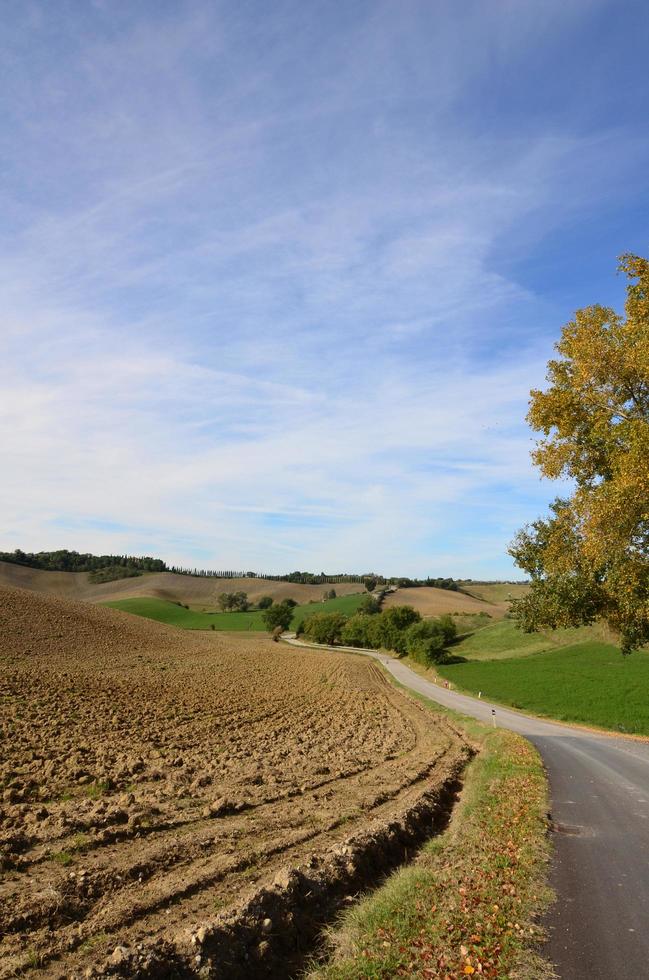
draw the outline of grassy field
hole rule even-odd
[[[500,660],[475,661],[438,667],[438,673],[458,687],[473,693],[481,691],[485,697],[555,719],[593,725],[619,732],[649,735],[649,651],[638,651],[624,658],[618,648],[610,644],[587,640],[547,652]]]
[[[265,630],[261,611],[208,613],[188,609],[173,602],[157,598],[145,597],[134,597],[105,603],[107,606],[185,629],[196,630],[207,630],[211,629],[229,631],[261,631]],[[313,602],[295,607],[293,622],[293,626],[315,612],[329,612],[338,611],[350,615],[354,613],[365,596],[364,592],[319,602]]]
[[[471,660],[495,660],[525,657],[588,640],[601,640],[606,639],[598,627],[590,628],[550,630],[529,634],[520,631],[513,620],[507,619],[494,623],[487,621],[487,625],[476,629],[452,648],[452,654]]]
[[[415,861],[390,877],[384,886],[350,910],[332,935],[329,962],[310,971],[308,980],[375,980],[394,976],[441,977],[480,976],[495,978],[515,975],[520,980],[541,980],[554,974],[535,952],[540,935],[535,919],[552,898],[544,882],[549,850],[546,821],[547,791],[541,760],[531,745],[512,733],[494,732],[469,719],[461,718],[462,726],[481,750],[468,769],[463,795],[447,831],[426,844]],[[440,706],[418,697],[438,714]]]

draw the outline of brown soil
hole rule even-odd
[[[267,639],[185,633],[111,610],[0,587],[0,690],[4,747],[0,767],[3,800],[0,804],[0,978],[26,972],[55,977],[145,975],[131,958],[156,964],[150,976],[162,976],[160,962],[178,963],[179,976],[207,970],[209,952],[199,953],[195,946],[211,937],[221,957],[218,936],[231,935],[238,909],[249,910],[256,895],[296,867],[322,866],[370,825],[393,829],[409,813],[424,813],[421,803],[458,776],[467,748],[451,725],[395,692],[371,661],[346,655],[287,647]],[[268,919],[262,918],[247,930],[257,963],[271,948]],[[269,975],[261,965],[247,971],[248,977]]]
[[[417,587],[413,588],[401,588],[385,597],[384,608],[396,605],[411,605],[424,616],[437,616],[450,613],[471,614],[487,613],[495,619],[501,619],[509,607],[509,602],[491,602],[462,593],[430,587]]]
[[[198,609],[217,609],[217,596],[223,592],[245,591],[253,603],[263,596],[270,595],[276,601],[291,597],[301,604],[322,599],[325,591],[334,587],[338,595],[347,595],[365,591],[363,586],[357,583],[342,583],[334,585],[303,585],[258,578],[221,579],[186,576],[168,572],[158,573],[145,573],[141,576],[100,584],[88,582],[88,573],[46,571],[0,561],[0,586],[27,589],[64,598],[103,602],[130,597],[149,596],[184,603]]]

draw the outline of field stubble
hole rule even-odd
[[[392,689],[372,663],[344,655],[290,649],[261,638],[186,634],[107,610],[9,589],[1,591],[1,694],[4,746],[0,774],[3,798],[0,811],[0,933],[0,978],[35,969],[40,976],[146,975],[146,963],[156,963],[156,948],[184,975],[236,975],[211,963],[206,937],[232,927],[238,908],[249,910],[257,895],[290,878],[293,868],[331,868],[332,853],[347,863],[345,843],[373,828],[388,828],[461,771],[468,749],[450,723],[430,715]],[[246,939],[247,975],[271,975],[273,920],[265,917]],[[139,947],[139,969],[130,956]]]

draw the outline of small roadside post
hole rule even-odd
[[[496,728],[496,713],[495,709],[492,708],[492,719],[493,727]]]

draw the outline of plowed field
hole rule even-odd
[[[291,648],[266,640],[189,634],[109,610],[12,589],[0,589],[0,686],[3,745],[0,768],[3,797],[0,812],[0,978],[24,972],[57,977],[103,976],[118,971],[129,951],[164,946],[185,955],[183,976],[207,970],[207,961],[189,941],[263,886],[297,865],[310,865],[372,821],[388,822],[457,769],[465,749],[455,730],[395,692],[371,662],[346,655]],[[257,936],[254,956],[263,958],[266,941]]]

